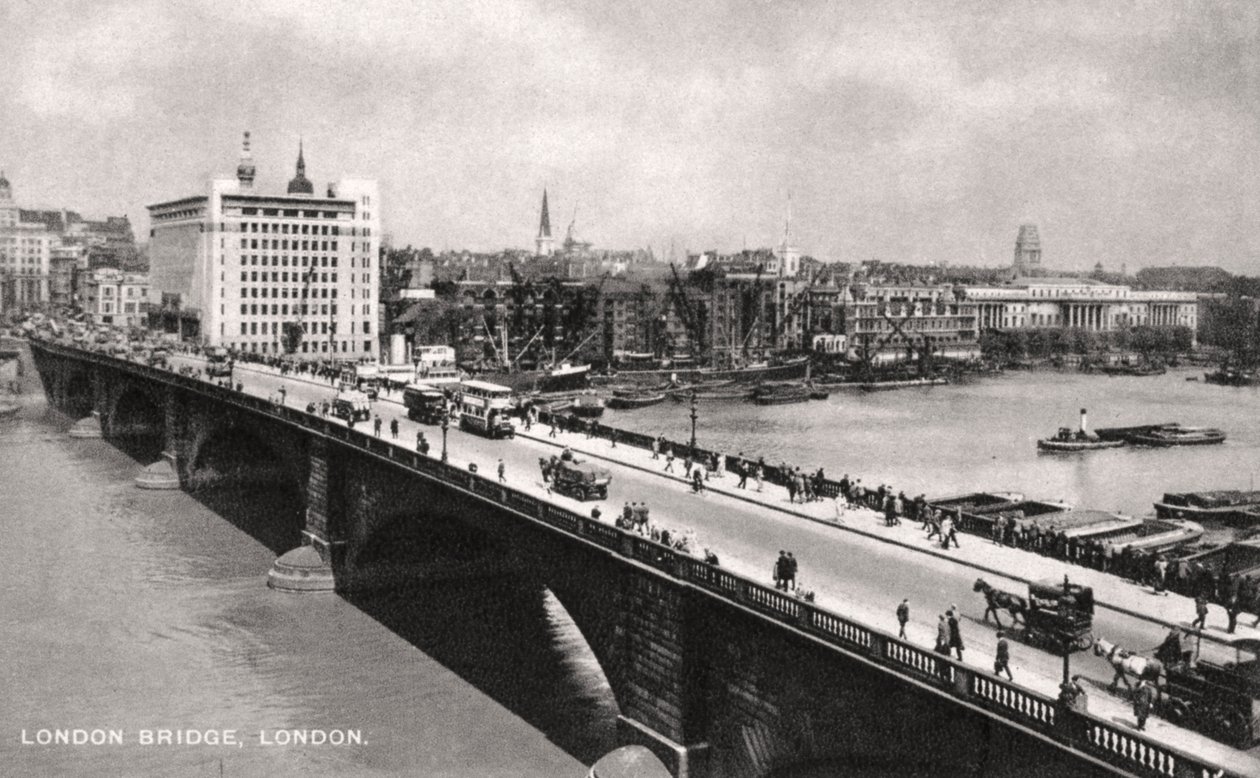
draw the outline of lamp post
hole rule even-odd
[[[441,424],[441,428],[443,435],[443,441],[441,459],[442,463],[448,463],[447,442],[447,434],[449,426],[449,410],[444,402],[443,409],[443,414]]]
[[[690,400],[690,409],[691,431],[690,446],[694,457],[696,447],[696,433],[697,411],[697,390],[693,387]]]

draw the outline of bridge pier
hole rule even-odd
[[[325,439],[315,438],[310,441],[306,495],[307,499],[301,545],[277,558],[268,575],[268,586],[277,590],[293,592],[332,592],[338,587],[334,570],[334,555],[340,551],[343,544],[334,540],[330,532],[330,525],[336,526],[333,518],[341,509],[339,495],[344,466],[335,460],[335,453]]]
[[[79,420],[70,428],[69,435],[71,438],[82,439],[98,439],[103,437],[103,431],[100,412],[94,409],[89,416]]]
[[[177,455],[169,451],[163,451],[161,459],[143,468],[135,479],[136,486],[143,489],[160,490],[168,490],[179,489],[181,485],[179,472]]]

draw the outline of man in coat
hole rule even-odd
[[[964,646],[961,636],[960,625],[956,605],[951,605],[948,615],[948,629],[949,637],[948,648],[957,650],[957,657],[960,661],[963,660],[963,654]]]
[[[1134,712],[1137,723],[1136,729],[1140,731],[1145,730],[1145,724],[1151,712],[1157,692],[1156,688],[1148,681],[1142,680],[1134,691],[1133,695]]]
[[[910,615],[908,598],[902,601],[896,608],[896,616],[899,623],[899,632],[898,637],[903,639],[907,638],[905,629]]]

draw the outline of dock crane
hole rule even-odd
[[[702,334],[695,313],[685,295],[682,282],[675,265],[672,261],[669,265],[673,275],[673,281],[670,285],[671,297],[677,310],[682,318],[698,356],[702,354],[704,350]]]
[[[284,332],[283,345],[286,353],[291,354],[296,353],[305,335],[304,323],[309,303],[311,283],[314,275],[314,261],[305,274],[303,287],[300,300],[294,305],[296,316],[295,321],[284,323]]]

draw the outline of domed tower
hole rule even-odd
[[[250,149],[250,132],[245,130],[243,140],[243,146],[240,160],[237,170],[237,178],[240,183],[242,189],[252,189],[255,176],[255,168]]]
[[[288,182],[287,193],[291,195],[313,195],[313,185],[311,181],[306,178],[303,145],[300,140],[299,147],[299,154],[297,159],[295,176]]]

